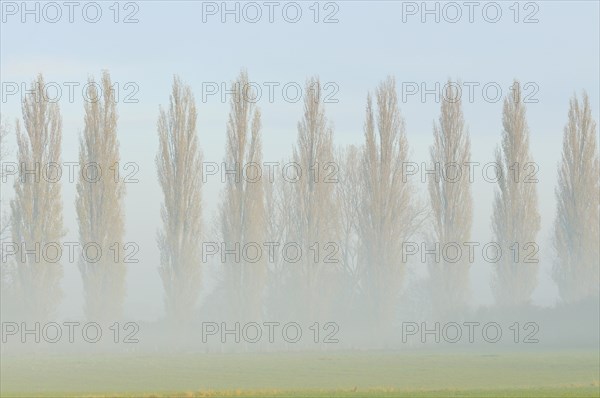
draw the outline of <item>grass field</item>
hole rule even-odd
[[[2,358],[0,392],[2,397],[59,397],[78,396],[101,397],[121,396],[130,397],[224,397],[228,396],[319,397],[333,396],[340,397],[600,397],[600,365],[597,351],[555,351],[550,352],[489,353],[377,352],[334,352],[247,354],[203,354],[168,356],[125,355],[53,356],[36,357],[32,355],[7,357]]]

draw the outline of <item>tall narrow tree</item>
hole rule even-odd
[[[38,75],[22,104],[24,131],[17,120],[16,131],[18,148],[19,178],[14,181],[15,195],[11,203],[12,241],[20,246],[22,256],[17,256],[17,267],[19,290],[19,301],[23,306],[23,316],[38,320],[49,319],[55,314],[62,296],[60,281],[62,274],[62,265],[53,257],[43,256],[41,248],[60,246],[60,240],[64,235],[62,213],[62,203],[60,175],[57,168],[60,164],[62,131],[62,122],[58,103],[50,101],[46,94],[42,75]],[[36,251],[26,255],[25,250]],[[54,253],[48,249],[45,253]]]
[[[361,270],[358,264],[359,237],[358,232],[358,216],[361,194],[361,175],[360,166],[361,152],[358,147],[351,145],[346,148],[340,148],[336,155],[336,161],[339,166],[339,180],[336,186],[336,202],[339,206],[340,212],[339,225],[340,263],[343,270],[343,287],[345,308],[349,302],[357,299],[360,285]]]
[[[179,78],[175,76],[168,111],[160,109],[160,116],[158,121],[159,151],[156,158],[159,180],[164,196],[161,213],[163,227],[158,236],[158,243],[161,255],[160,273],[165,291],[165,304],[167,317],[175,321],[182,322],[190,318],[198,297],[201,282],[200,255],[200,244],[202,237],[202,215],[201,178],[198,172],[201,168],[201,154],[199,149],[196,128],[197,113],[193,95],[190,88],[182,84]]]
[[[417,229],[421,214],[416,205],[413,187],[402,175],[402,163],[408,161],[408,145],[403,120],[400,113],[394,79],[390,77],[376,89],[377,111],[374,110],[371,96],[367,98],[366,119],[364,128],[365,144],[362,165],[362,194],[359,213],[359,233],[361,245],[359,263],[364,269],[364,278],[362,285],[376,322],[382,327],[387,327],[392,325],[398,304],[398,298],[402,288],[405,265],[402,261],[402,243],[407,241]]]
[[[238,259],[228,258],[225,264],[225,283],[226,295],[229,301],[228,315],[237,320],[244,318],[252,320],[260,319],[262,315],[262,301],[267,274],[266,256],[258,256],[263,250],[267,231],[263,180],[266,176],[262,169],[261,114],[254,104],[256,94],[249,83],[247,74],[244,70],[235,82],[230,104],[230,112],[227,127],[227,137],[225,167],[229,170],[235,170],[237,175],[229,175],[226,184],[224,200],[221,206],[222,236],[227,249],[232,249],[241,254]]]
[[[15,265],[14,261],[8,259],[8,255],[5,259],[5,245],[0,245],[0,307],[0,313],[4,315],[4,319],[9,319],[13,313],[16,302],[14,294],[15,292]],[[2,187],[0,191],[0,243],[10,238],[10,223],[8,214],[5,211],[5,196],[7,181],[4,168],[3,163],[7,161],[9,153],[6,140],[9,133],[9,125],[4,119],[0,114],[0,176]]]
[[[434,126],[434,143],[430,149],[430,157],[437,175],[428,177],[428,186],[433,218],[433,243],[443,248],[449,245],[458,245],[462,248],[464,243],[469,241],[472,223],[472,200],[469,176],[462,172],[470,161],[470,138],[464,122],[461,99],[451,92],[452,82],[448,81],[448,94],[442,102],[439,124]],[[458,261],[440,256],[437,262],[430,256],[428,265],[430,276],[433,307],[437,314],[444,314],[463,309],[467,304],[469,289],[469,261],[462,256]]]
[[[287,183],[280,172],[265,178],[265,211],[268,216],[266,225],[267,229],[266,235],[268,242],[281,245],[290,241],[290,229],[293,224],[292,219],[293,214],[290,209],[294,192],[293,184]],[[291,310],[291,292],[294,292],[293,288],[297,281],[291,271],[291,267],[286,261],[281,246],[269,253],[265,309],[269,316],[281,320],[292,320],[295,314]],[[281,164],[286,163],[281,160]]]
[[[292,183],[292,201],[289,205],[292,213],[289,240],[300,247],[301,255],[298,262],[289,266],[298,271],[296,279],[299,283],[298,308],[308,320],[312,320],[324,317],[331,308],[331,295],[335,289],[334,276],[338,270],[337,258],[339,245],[336,241],[337,221],[337,210],[334,187],[336,170],[333,148],[333,129],[329,126],[325,113],[321,83],[317,77],[307,80],[305,92],[303,117],[298,124],[298,135],[293,157],[298,173],[298,180]]]
[[[492,221],[495,241],[500,245],[503,255],[495,265],[495,277],[492,285],[494,294],[498,303],[504,306],[516,306],[528,304],[532,293],[537,284],[538,262],[528,254],[537,252],[536,236],[540,228],[540,218],[537,201],[536,181],[528,178],[527,171],[535,167],[529,151],[529,131],[526,119],[526,110],[521,95],[520,82],[515,81],[510,95],[504,100],[503,111],[503,128],[501,145],[496,152],[496,163],[500,166],[502,178],[498,178],[498,188],[494,202]]]
[[[0,162],[6,162],[8,158],[9,153],[6,140],[8,136],[9,132],[9,128],[8,124],[0,114]],[[9,220],[7,216],[4,212],[4,205],[0,209],[0,240],[7,238],[10,232],[9,229]],[[4,187],[5,181],[5,169],[3,166],[0,170],[0,178]],[[4,202],[4,194],[5,190],[3,187],[2,191],[2,195],[0,195],[0,207]]]
[[[584,92],[582,103],[575,97],[571,98],[567,124],[564,130],[562,160],[558,169],[558,185],[556,189],[557,207],[557,214],[554,226],[554,247],[556,251],[556,260],[554,266],[554,278],[558,286],[562,299],[567,302],[575,302],[588,298],[599,298],[599,276],[600,258],[599,213],[600,201],[599,180],[600,176],[596,130],[596,124],[591,115],[591,108],[587,94]]]
[[[88,168],[91,172],[78,174],[76,208],[78,218],[80,243],[82,247],[92,244],[101,250],[100,260],[91,262],[81,259],[79,266],[84,285],[85,311],[89,319],[106,322],[120,317],[125,296],[125,282],[126,268],[123,262],[124,236],[124,216],[122,207],[125,189],[118,172],[120,166],[119,145],[117,137],[117,116],[116,101],[109,73],[104,71],[100,86],[93,79],[89,79],[87,97],[93,99],[84,104],[84,129],[80,142],[80,151],[79,160],[81,165],[96,165]]]

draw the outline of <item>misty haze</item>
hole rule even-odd
[[[600,179],[598,126],[600,95],[600,5],[596,2],[414,2],[410,1],[236,2],[57,2],[1,2],[0,258],[1,320],[0,397],[202,397],[206,396],[409,397],[600,397]]]

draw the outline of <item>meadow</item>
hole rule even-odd
[[[600,367],[599,354],[594,350],[572,350],[504,352],[488,352],[422,351],[280,352],[276,353],[218,354],[144,354],[40,355],[33,354],[4,356],[1,365],[1,383],[0,392],[2,397],[146,397],[301,397],[542,397],[600,397]]]

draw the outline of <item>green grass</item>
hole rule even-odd
[[[209,396],[214,397],[236,396],[311,397],[376,397],[600,397],[598,353],[591,351],[557,351],[549,352],[493,353],[487,354],[446,352],[442,353],[422,352],[345,352],[280,353],[266,354],[203,354],[167,356],[130,355],[54,356],[33,356],[3,357],[1,365],[0,396],[31,397],[87,396],[164,397],[170,396],[191,397]]]

